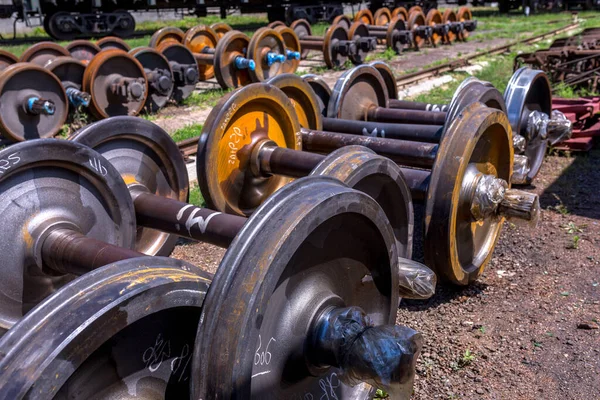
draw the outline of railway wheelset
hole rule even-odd
[[[324,158],[310,175],[289,183],[267,198],[248,218],[186,204],[189,183],[183,157],[168,134],[150,122],[134,117],[112,117],[83,128],[69,141],[46,139],[23,142],[0,151],[4,167],[0,179],[4,221],[14,232],[15,241],[4,242],[3,280],[0,286],[0,325],[6,331],[0,340],[0,394],[2,398],[127,397],[135,387],[136,398],[231,398],[289,398],[332,393],[341,398],[370,398],[378,386],[397,396],[410,396],[415,365],[423,341],[419,332],[395,324],[399,296],[419,298],[431,296],[436,280],[429,269],[408,259],[410,248],[397,246],[412,235],[412,203],[398,166],[366,149],[353,147]],[[189,263],[154,255],[169,255],[178,235],[228,248],[214,277]],[[396,204],[395,215],[404,220],[404,226],[392,228],[388,220],[390,200]],[[268,86],[257,82],[242,89],[243,93]],[[376,197],[384,188],[394,199]]]

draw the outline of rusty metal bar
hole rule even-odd
[[[413,110],[393,109],[381,107],[375,107],[367,111],[367,120],[378,122],[403,123],[421,124],[430,125],[444,125],[446,117],[446,113],[444,112]]]
[[[413,140],[431,143],[440,143],[443,127],[436,125],[412,124],[401,124],[381,122],[365,121],[357,121],[332,118],[323,118],[323,129],[326,131],[346,133],[357,135],[395,139],[408,140]]]
[[[133,195],[137,222],[139,226],[151,228],[227,248],[245,223],[248,218],[227,214],[181,202],[152,194],[143,192],[135,193]]]
[[[323,41],[318,41],[300,40],[300,44],[302,49],[312,50],[317,51],[322,51],[323,49]]]
[[[105,265],[126,259],[140,257],[145,255],[136,251],[109,244],[86,236],[73,230],[67,229],[55,229],[48,234],[42,245],[41,253],[44,264],[56,272],[66,274],[70,273],[79,276]]]
[[[326,153],[345,146],[354,145],[361,145],[371,149],[377,153],[387,157],[401,165],[420,168],[431,168],[434,163],[439,145],[428,143],[392,139],[368,137],[348,134],[313,130],[301,129],[304,150]]]
[[[431,172],[427,170],[422,170],[407,168],[400,168],[403,174],[406,182],[411,191],[412,197],[414,201],[423,201],[426,199],[431,175]]]
[[[289,176],[297,178],[307,176],[325,157],[324,155],[278,147],[266,147],[261,151],[260,158],[261,173]]]
[[[415,110],[428,111],[432,111],[447,112],[448,105],[444,104],[433,104],[421,102],[401,100],[393,99],[389,99],[389,108],[398,109]]]

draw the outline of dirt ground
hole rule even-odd
[[[491,262],[484,275],[475,285],[462,289],[440,284],[435,297],[428,301],[403,301],[396,321],[423,332],[425,346],[417,365],[414,399],[600,399],[600,305],[600,149],[587,155],[563,156],[548,156],[534,186],[527,188],[541,195],[542,214],[537,228],[506,224]],[[225,250],[206,245],[182,242],[173,255],[214,272]],[[575,244],[574,235],[580,238]]]

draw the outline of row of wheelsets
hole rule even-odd
[[[19,58],[5,51],[0,51],[0,100],[4,106],[0,109],[0,133],[9,140],[16,141],[55,136],[63,126],[69,113],[81,108],[87,109],[97,119],[120,115],[138,115],[141,111],[156,112],[171,100],[179,102],[190,96],[198,82],[215,77],[222,88],[230,89],[254,82],[259,82],[283,72],[294,72],[298,65],[299,53],[286,48],[282,38],[294,33],[287,29],[260,29],[250,38],[237,30],[215,31],[210,27],[202,25],[190,29],[185,34],[177,28],[164,28],[153,34],[148,47],[131,48],[119,38],[105,38],[96,43],[83,40],[74,41],[64,47],[52,42],[41,42],[30,47]]]
[[[227,93],[212,110],[199,135],[197,166],[198,180],[208,208],[188,204],[189,184],[185,162],[176,144],[166,132],[147,120],[129,116],[109,118],[85,127],[68,140],[42,139],[19,143],[0,151],[0,201],[7,239],[0,242],[3,257],[0,302],[0,398],[196,398],[370,398],[378,387],[396,398],[409,398],[422,340],[421,334],[395,320],[400,298],[427,298],[433,294],[437,277],[450,284],[469,285],[482,274],[491,257],[505,218],[535,221],[539,213],[538,195],[512,188],[513,181],[531,182],[537,173],[539,148],[569,133],[570,125],[551,111],[551,94],[546,76],[540,71],[521,69],[512,77],[504,97],[490,84],[474,78],[464,80],[448,106],[392,101],[380,67],[363,65],[346,72],[330,91],[317,77],[286,74]],[[228,248],[214,276],[184,261],[168,258],[180,236]],[[413,244],[425,253],[413,257]]]

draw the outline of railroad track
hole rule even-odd
[[[444,64],[413,73],[403,75],[397,78],[397,86],[400,88],[415,84],[420,81],[434,77],[442,73],[451,71],[464,66],[468,65],[470,60],[487,55],[498,54],[505,52],[515,45],[524,44],[532,44],[540,41],[552,36],[568,32],[577,29],[580,23],[572,23],[561,28],[555,29],[548,32],[533,36],[528,38],[515,41],[456,59]],[[194,137],[177,143],[180,150],[186,159],[197,153],[197,144],[199,137]]]
[[[452,71],[465,66],[473,59],[488,55],[499,54],[506,52],[512,47],[522,44],[532,44],[540,41],[552,36],[568,32],[577,29],[580,23],[573,23],[561,28],[560,28],[528,38],[515,41],[486,50],[455,59],[447,63],[439,65],[416,72],[403,75],[396,79],[397,85],[400,88],[416,84],[420,81],[437,76],[442,73]]]

